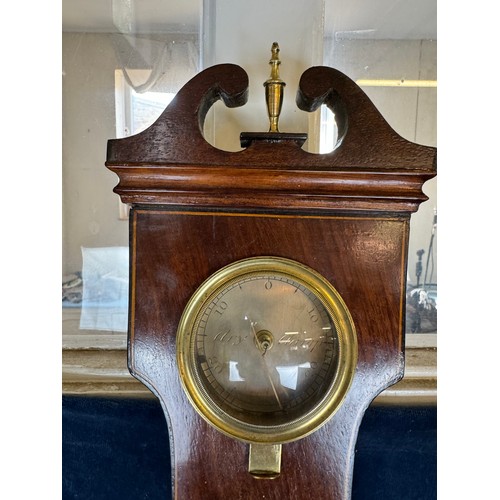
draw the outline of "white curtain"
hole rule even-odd
[[[176,92],[198,72],[199,62],[199,52],[198,37],[194,35],[173,35],[167,34],[147,35],[111,34],[112,42],[118,62],[128,84],[138,93],[142,93],[150,91],[161,92]],[[137,81],[137,76],[133,77],[130,71],[134,69],[144,69],[151,70],[146,80]]]

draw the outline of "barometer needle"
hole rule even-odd
[[[261,358],[263,362],[265,368],[265,372],[269,381],[280,410],[283,410],[283,407],[281,403],[274,384],[266,361],[264,357],[267,351],[267,345],[264,349],[263,354]],[[259,340],[252,321],[250,321],[251,328],[258,348],[261,349],[262,345]]]
[[[270,383],[275,397],[279,406],[280,410],[283,410],[283,407],[278,396],[275,386],[273,382],[266,363],[264,359],[265,369],[266,367],[266,373]]]

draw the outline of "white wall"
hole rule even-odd
[[[207,115],[207,125],[214,119],[213,129],[206,128],[207,137],[217,147],[228,150],[239,150],[239,132],[267,132],[269,125],[263,84],[270,76],[270,61],[272,42],[278,42],[280,49],[280,77],[285,82],[283,107],[279,123],[281,132],[308,132],[310,114],[299,110],[295,104],[296,93],[300,77],[307,68],[321,64],[323,59],[324,17],[324,0],[272,0],[256,0],[244,3],[227,0],[216,0],[207,3],[212,9],[204,14],[204,34],[203,67],[229,62],[240,65],[249,74],[249,95],[247,104],[242,108],[228,109],[221,105],[214,109],[213,117]]]
[[[64,33],[62,45],[63,79],[62,156],[63,180],[63,275],[81,270],[81,247],[119,246],[128,245],[128,222],[118,220],[118,196],[111,192],[117,182],[117,176],[105,168],[107,139],[115,137],[115,115],[114,74],[117,64],[109,35],[104,34]]]
[[[171,72],[156,82],[172,91],[173,79],[187,80],[195,74],[199,55],[185,55],[184,45],[179,42],[194,39],[191,34],[126,36],[102,33],[64,33],[62,40],[63,82],[62,86],[63,110],[62,164],[63,176],[63,276],[82,269],[81,247],[128,246],[128,221],[119,219],[119,197],[112,192],[119,178],[105,167],[107,140],[116,137],[115,82],[115,71],[125,65],[129,69],[150,69],[151,61],[182,57],[178,72]],[[178,51],[171,49],[173,41],[177,41]],[[194,43],[192,51],[197,53],[198,49]],[[166,45],[169,49],[163,50]]]

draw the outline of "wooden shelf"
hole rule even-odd
[[[79,331],[79,321],[80,309],[63,309],[62,368],[62,390],[64,395],[73,395],[101,397],[119,397],[142,398],[155,397],[148,388],[131,376],[127,367],[127,334],[120,332]],[[375,399],[374,404],[385,405],[435,405],[437,401],[437,351],[435,334],[411,334],[406,336],[406,357],[405,376],[400,382],[383,392]]]

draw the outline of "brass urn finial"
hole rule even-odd
[[[279,76],[279,66],[281,62],[279,58],[279,46],[277,42],[273,42],[271,50],[272,56],[269,62],[271,66],[271,74],[269,79],[264,83],[269,121],[270,123],[269,132],[279,132],[278,126],[278,122],[283,100],[283,89],[286,84],[281,79]]]

